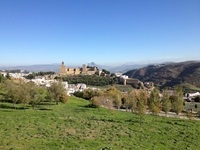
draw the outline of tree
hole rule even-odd
[[[30,82],[28,83],[29,87],[30,99],[29,104],[33,107],[31,108],[35,109],[35,106],[41,102],[46,100],[47,95],[47,91],[46,88],[38,86],[37,86],[33,83]]]
[[[99,95],[101,96],[97,96],[93,97],[91,101],[93,106],[97,107],[99,111],[99,109],[100,105],[101,106],[111,109],[111,108],[113,105],[113,103],[109,96]]]
[[[3,83],[5,81],[5,77],[0,73],[0,83]]]
[[[167,90],[165,88],[163,95],[162,104],[162,108],[166,115],[167,117],[167,114],[170,110],[171,109],[171,105],[170,96]]]
[[[140,125],[142,124],[142,120],[144,115],[146,114],[147,102],[147,94],[144,90],[139,90],[136,94],[135,92],[135,97],[136,103],[135,108],[134,108],[136,113],[140,116]]]
[[[113,103],[117,108],[118,110],[120,108],[122,104],[121,99],[121,95],[119,90],[118,92],[117,90],[116,95],[114,99]]]
[[[179,114],[183,109],[183,92],[181,87],[175,87],[174,94],[172,101],[172,108],[174,112],[178,115],[179,115]]]
[[[161,108],[160,109],[161,106],[159,94],[159,90],[156,88],[154,88],[150,95],[148,104],[149,106],[149,110],[154,114],[158,114],[160,112]]]
[[[6,76],[6,80],[7,79],[11,80],[10,74],[7,72]]]
[[[20,102],[23,103],[24,107],[24,111],[25,109],[25,105],[28,104],[31,98],[30,91],[29,83],[27,83],[21,82],[20,84],[20,88],[18,89],[20,89],[18,94],[21,95]]]
[[[121,100],[122,95],[121,92],[114,87],[113,86],[111,87],[105,91],[104,95],[107,97],[109,98],[107,99],[111,99],[109,100],[113,101],[114,106],[115,106],[119,109],[120,108],[122,103]]]
[[[58,82],[53,82],[49,88],[49,94],[51,99],[55,100],[56,104],[58,105],[59,100],[60,102],[60,97],[64,94],[66,94],[66,90],[62,82],[60,81]]]
[[[102,69],[102,73],[103,71],[104,73],[109,75],[111,73],[105,69]]]
[[[15,107],[16,110],[16,106],[15,104],[19,102],[21,98],[20,91],[20,84],[18,83],[16,83],[11,80],[6,80],[4,84],[4,88],[6,89],[5,98],[10,99],[11,99],[11,101],[13,102],[13,106]]]
[[[135,107],[136,109],[136,102],[135,93],[136,95],[135,90],[134,92],[133,90],[129,92],[128,94],[127,103],[126,101],[126,106],[129,110],[130,108],[132,113],[134,110]]]

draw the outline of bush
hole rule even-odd
[[[63,94],[60,98],[60,102],[66,104],[64,103],[68,103],[67,102],[69,98],[70,97],[66,94]]]

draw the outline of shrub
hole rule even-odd
[[[66,104],[64,103],[68,103],[67,102],[69,98],[70,97],[66,94],[62,94],[62,96],[60,98],[60,102]]]

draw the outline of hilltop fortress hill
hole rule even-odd
[[[86,67],[85,63],[84,65],[83,63],[82,68],[69,68],[64,65],[64,63],[63,61],[59,68],[59,74],[58,72],[59,76],[73,75],[77,75],[81,74],[86,75],[91,75],[95,74],[95,73],[100,75],[101,71],[95,67]]]

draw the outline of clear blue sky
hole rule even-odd
[[[94,62],[100,64],[110,64],[132,62],[145,62],[195,60],[200,60],[200,0],[0,0],[0,65],[20,65],[43,64],[60,63],[65,60],[65,64],[80,64]]]

